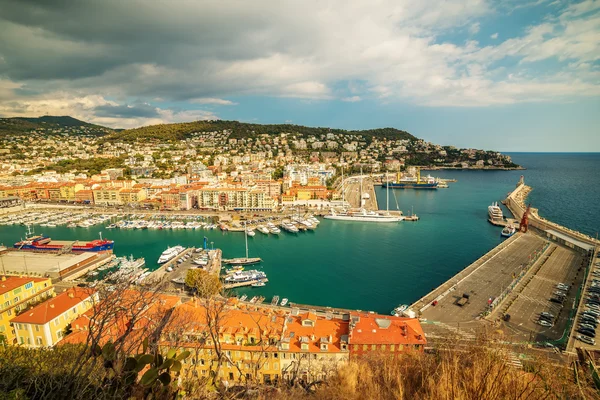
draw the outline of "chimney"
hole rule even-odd
[[[6,281],[7,279],[7,277],[6,276],[2,276],[2,281]]]
[[[56,306],[54,304],[50,304],[50,308],[54,308]]]
[[[68,295],[70,298],[74,298],[74,294],[73,291],[69,291]]]

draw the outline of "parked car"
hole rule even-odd
[[[595,345],[595,340],[587,336],[577,335],[576,334],[576,339],[581,341],[587,344],[594,345]]]
[[[549,322],[545,320],[541,319],[540,319],[536,322],[540,325],[546,327],[552,327],[552,324]]]

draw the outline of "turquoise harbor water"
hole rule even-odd
[[[542,216],[594,236],[600,228],[600,154],[550,154],[514,153],[512,159],[526,167],[527,171],[433,171],[432,175],[459,180],[448,188],[435,191],[397,190],[390,194],[390,208],[396,208],[396,202],[407,215],[414,205],[414,212],[421,217],[420,221],[395,224],[371,224],[323,220],[316,231],[293,235],[283,232],[278,236],[265,236],[257,232],[255,237],[249,239],[250,256],[259,256],[264,260],[260,267],[268,274],[269,282],[264,288],[240,289],[238,293],[259,294],[269,298],[276,294],[293,302],[388,312],[398,304],[413,302],[501,242],[500,229],[487,223],[487,207],[491,202],[501,200],[513,189],[521,174],[534,189],[530,197],[533,206],[539,208]],[[115,240],[115,254],[146,258],[148,265],[153,266],[166,245],[200,246],[205,236],[223,251],[225,257],[244,256],[244,235],[240,233],[198,230],[194,231],[110,230],[97,226],[90,228],[36,228],[36,233],[44,233],[56,239],[72,239],[89,240],[97,237],[100,230],[105,237]],[[24,236],[25,228],[20,226],[0,226],[0,242],[10,245]],[[386,208],[386,190],[377,187],[380,207]]]

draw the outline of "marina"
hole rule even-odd
[[[399,304],[411,304],[504,241],[499,228],[487,222],[487,208],[491,203],[503,199],[519,179],[522,171],[437,171],[436,175],[443,179],[458,178],[450,190],[425,191],[413,190],[390,190],[390,212],[402,208],[409,217],[412,207],[421,220],[414,224],[359,224],[321,219],[317,229],[296,233],[264,234],[256,230],[256,236],[248,237],[249,255],[263,259],[258,267],[268,275],[268,283],[261,287],[246,286],[234,289],[233,294],[251,297],[258,295],[271,299],[275,294],[284,295],[297,304],[319,304],[348,309],[372,310],[387,314]],[[149,272],[160,268],[156,261],[168,246],[201,247],[205,236],[208,249],[221,249],[224,258],[245,257],[243,225],[237,218],[230,221],[240,223],[240,232],[211,229],[105,229],[108,224],[116,222],[113,216],[113,221],[84,228],[68,228],[64,225],[53,227],[33,226],[35,232],[61,240],[95,240],[100,234],[115,242],[114,254],[119,257],[144,258]],[[551,203],[560,198],[557,187],[546,187],[540,183],[534,161],[528,158],[520,162],[528,165],[529,184],[535,188],[529,196],[533,204],[540,207],[540,214],[590,233],[598,223],[592,218],[579,218],[568,199],[558,204]],[[211,223],[215,217],[181,213],[115,212],[109,209],[71,210],[71,214],[100,214],[121,215],[121,219],[153,218],[167,222],[187,219]],[[11,246],[26,235],[27,225],[0,226],[0,243]],[[386,210],[386,190],[380,186],[373,186],[380,209]],[[255,218],[247,216],[258,225],[274,224],[286,218],[275,216]],[[34,212],[46,215],[62,213],[59,209],[25,209],[24,213]],[[167,276],[175,280],[181,266]],[[506,216],[511,214],[503,204],[499,204]],[[595,210],[595,203],[590,201],[590,211]],[[396,192],[398,208],[391,192]],[[182,265],[193,264],[191,258]],[[548,224],[548,230],[559,228]],[[272,222],[258,222],[261,218]]]

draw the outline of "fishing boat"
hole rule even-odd
[[[409,308],[409,305],[405,304],[401,305],[400,305],[394,309],[391,313],[392,316],[397,316],[395,317],[401,316],[403,312]]]
[[[254,283],[250,286],[255,287],[262,287],[266,285],[267,284],[263,281],[259,281],[259,282]]]
[[[501,232],[501,236],[504,237],[510,237],[516,233],[516,227],[511,224],[503,228],[503,229]]]
[[[277,295],[276,295],[272,298],[271,305],[276,305],[274,306],[278,305],[280,297]]]
[[[282,307],[287,305],[289,300],[287,298],[283,298],[281,301],[280,306],[282,306]]]
[[[249,297],[245,294],[243,295],[239,298],[240,301],[244,301]]]
[[[246,235],[252,237],[256,236],[255,235],[255,231],[250,228],[248,228],[244,231],[246,231]]]

